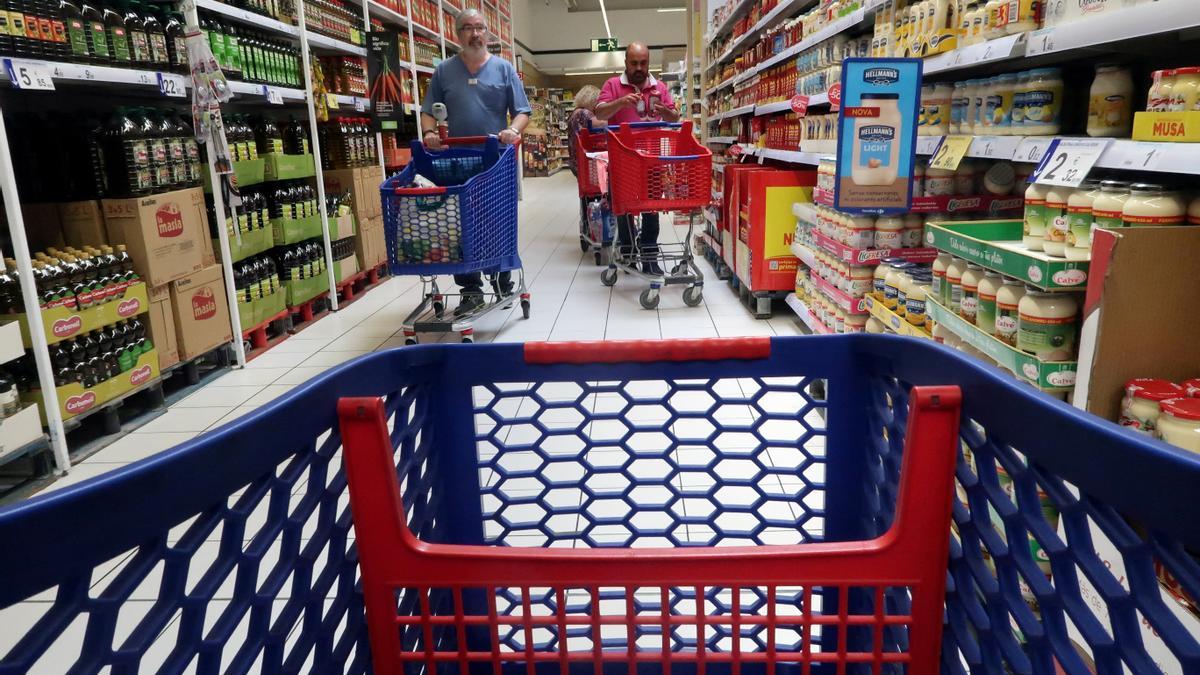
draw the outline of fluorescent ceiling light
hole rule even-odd
[[[656,11],[659,13],[666,13],[683,12],[687,11],[687,7],[673,7],[669,8],[658,8]]]
[[[606,70],[602,71],[582,71],[564,72],[563,76],[583,76],[606,75],[616,74],[617,71]]]
[[[610,27],[605,4],[604,0],[599,0],[599,6],[601,11],[607,37],[612,38],[611,28]]]

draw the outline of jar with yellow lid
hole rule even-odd
[[[961,278],[962,293],[959,304],[958,315],[971,324],[975,323],[979,300],[978,295],[978,287],[984,276],[984,269],[980,266],[969,262]]]
[[[1160,413],[1159,402],[1184,396],[1184,389],[1176,384],[1165,380],[1153,378],[1137,378],[1128,381],[1125,385],[1118,424],[1151,436],[1156,435],[1157,423]]]
[[[1064,361],[1074,358],[1077,335],[1078,303],[1072,294],[1046,292],[1030,287],[1019,302],[1018,315],[1017,348],[1047,361]]]
[[[978,285],[978,306],[975,317],[975,324],[984,332],[990,335],[994,334],[995,330],[997,306],[997,295],[1003,283],[1002,275],[987,269]]]
[[[1157,421],[1159,435],[1163,441],[1192,452],[1200,454],[1200,399],[1190,398],[1176,398],[1160,402],[1160,415]]]

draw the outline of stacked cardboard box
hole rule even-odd
[[[346,192],[350,194],[352,211],[357,223],[356,251],[359,269],[367,270],[387,261],[383,227],[382,208],[379,187],[384,178],[382,169],[377,166],[325,171],[323,175],[327,194],[337,194]]]

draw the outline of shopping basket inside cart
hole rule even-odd
[[[595,160],[588,156],[607,151],[607,129],[582,129],[575,136],[576,173],[580,197],[596,197],[606,192],[607,177]]]
[[[380,188],[390,271],[394,274],[454,274],[480,271],[491,272],[520,268],[517,243],[517,152],[514,146],[501,146],[495,137],[446,138],[448,149],[430,153],[418,140],[412,143],[412,160],[401,172],[387,179]],[[418,175],[433,183],[434,187],[417,187],[415,183]]]
[[[31,599],[17,615],[0,614],[0,671],[91,672],[186,672],[370,672],[372,652],[364,615],[359,559],[362,542],[342,467],[344,455],[387,445],[395,470],[379,471],[420,541],[457,547],[423,559],[390,607],[399,649],[383,653],[408,673],[521,672],[685,673],[932,672],[903,664],[927,626],[915,626],[921,587],[899,581],[908,568],[845,563],[818,578],[801,579],[778,553],[794,543],[874,555],[861,543],[892,528],[906,445],[922,412],[915,386],[954,385],[962,397],[951,527],[924,535],[949,546],[940,659],[943,673],[1084,673],[1092,662],[1100,672],[1195,672],[1200,646],[1190,600],[1200,596],[1200,568],[1188,552],[1200,549],[1200,523],[1191,500],[1200,478],[1200,458],[1091,418],[944,347],[913,339],[860,335],[689,343],[676,341],[558,347],[429,345],[377,353],[346,363],[214,432],[104,476],[0,510],[0,607]],[[692,568],[648,566],[661,552],[648,546],[705,552]],[[336,407],[347,396],[381,396],[386,437],[369,402]],[[590,550],[587,567],[563,564],[562,550]],[[549,568],[531,579],[529,553],[544,553]]]
[[[664,123],[651,122],[622,124],[614,130],[610,127],[607,146],[610,165],[610,190],[613,213],[619,215],[661,211],[690,211],[699,209],[711,202],[711,151],[699,143],[692,133],[692,122]]]

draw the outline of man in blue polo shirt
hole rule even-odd
[[[437,121],[432,115],[434,103],[443,103],[447,110],[449,136],[466,136],[498,135],[500,143],[515,144],[528,123],[531,110],[521,80],[512,64],[500,58],[494,58],[487,50],[488,27],[484,15],[476,9],[466,9],[456,19],[455,29],[462,52],[442,62],[435,70],[422,103],[422,141],[432,150],[443,149],[437,130]],[[455,275],[455,282],[461,287],[462,297],[455,313],[461,315],[483,305],[483,281],[480,272]],[[507,293],[512,289],[511,273],[502,271],[497,280],[500,292]]]

